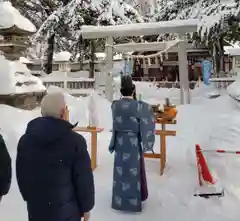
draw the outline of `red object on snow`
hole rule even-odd
[[[203,181],[209,184],[215,184],[215,181],[212,176],[209,169],[206,161],[199,144],[196,144],[196,155],[197,161],[198,173],[199,185],[202,186],[204,185]]]
[[[215,149],[211,149],[205,150],[207,149],[203,150],[202,149],[199,151],[204,152],[221,153],[234,154],[238,154],[239,156],[240,152],[240,151],[226,150],[219,149],[213,150]]]

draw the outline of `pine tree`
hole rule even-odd
[[[216,60],[221,71],[223,65],[223,54],[224,56],[223,46],[224,38],[228,37],[229,40],[234,40],[239,39],[238,35],[239,31],[240,10],[239,5],[239,0],[181,0],[175,0],[169,1],[159,0],[156,15],[155,13],[154,19],[158,21],[178,19],[199,19],[198,30],[198,35],[194,35],[196,41],[204,42],[212,51],[212,53]]]
[[[48,39],[54,32],[60,40],[62,35],[70,30],[70,35],[68,41],[71,45],[71,51],[75,56],[79,51],[79,47],[80,31],[82,24],[89,25],[113,25],[126,23],[139,22],[144,21],[135,8],[129,5],[125,1],[119,0],[97,0],[93,2],[90,2],[86,0],[73,0],[64,7],[60,8],[51,14],[48,18],[42,25],[37,34],[36,38],[40,39],[43,37]],[[88,44],[85,45],[89,46]]]
[[[194,18],[200,20],[199,28],[199,33],[203,41],[207,42],[218,37],[220,35],[227,32],[229,27],[228,21],[232,16],[236,17],[240,14],[239,5],[239,0],[174,0],[172,1],[158,0],[157,5],[157,10],[155,16],[155,20],[160,21],[178,19],[190,19]]]
[[[22,1],[15,0],[11,0],[12,4],[26,17],[38,28],[41,28],[43,24],[44,26],[44,21],[50,17],[52,20],[54,16],[50,16],[54,13],[59,9],[60,9],[70,1],[68,0],[37,0],[39,1],[33,0],[20,0]],[[57,46],[57,48],[66,48],[70,46],[67,43],[66,37],[67,32],[62,36],[58,38],[57,33],[49,31],[48,34],[49,34],[46,39],[48,43],[48,47],[46,50],[46,62],[44,65],[44,69],[46,73],[52,73],[53,54],[55,46]]]

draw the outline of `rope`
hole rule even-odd
[[[164,53],[168,53],[166,52],[168,51],[173,47],[177,45],[181,40],[180,41],[179,39],[175,41],[166,48],[163,50],[154,54],[150,55],[129,55],[128,57],[135,59],[142,59],[149,58],[147,59],[158,57],[160,57],[162,62],[163,59],[162,58]],[[115,46],[114,45],[110,45],[106,43],[105,47],[112,47],[114,50]]]
[[[200,152],[208,152],[212,153],[210,152],[215,153],[225,153],[234,154],[238,154],[236,155],[240,154],[240,151],[226,150],[219,149],[215,150],[208,150],[204,149],[206,150],[200,150]]]

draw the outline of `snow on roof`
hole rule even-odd
[[[65,62],[69,61],[72,55],[71,53],[67,51],[62,51],[64,52],[60,52],[56,54],[55,55],[55,59],[53,59],[57,62]]]
[[[230,48],[231,47],[227,48],[224,48],[227,54],[229,54],[231,56],[240,56],[240,47],[238,48],[232,48],[234,47]]]
[[[123,59],[123,58],[122,54],[117,54],[113,56],[113,60],[119,60]]]
[[[8,61],[5,57],[0,55],[0,64],[1,68],[0,75],[0,94],[4,95],[13,94],[25,93],[32,92],[42,92],[46,90],[46,89],[40,79],[30,74],[30,70],[27,68],[25,64],[23,64],[19,61]]]
[[[146,23],[126,24],[122,25],[106,26],[87,26],[85,25],[81,27],[82,36],[87,39],[103,38],[108,36],[115,37],[131,36],[150,35],[160,34],[167,33],[175,33],[184,34],[188,32],[196,32],[199,21],[198,19],[190,19],[188,20],[175,20],[160,22]]]
[[[8,29],[14,26],[15,26],[22,30],[33,33],[36,32],[36,28],[28,19],[21,15],[19,11],[15,8],[12,6],[11,2],[5,1],[4,2],[0,2],[0,30],[3,29]]]
[[[97,58],[106,58],[106,53],[104,52],[96,52],[95,55]]]
[[[26,64],[32,64],[33,62],[24,57],[20,57],[19,60],[21,63]]]

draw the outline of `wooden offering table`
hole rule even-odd
[[[86,132],[91,133],[91,164],[92,170],[95,170],[97,166],[97,137],[98,133],[102,132],[105,129],[101,128],[84,127],[75,127],[73,130],[77,132]]]
[[[173,120],[171,121],[160,118],[157,118],[156,122],[157,124],[161,124],[161,130],[156,130],[155,134],[159,136],[160,136],[160,153],[145,153],[144,156],[145,158],[160,159],[160,175],[163,175],[166,163],[166,136],[176,136],[176,131],[166,130],[166,124],[176,124],[176,120]]]

